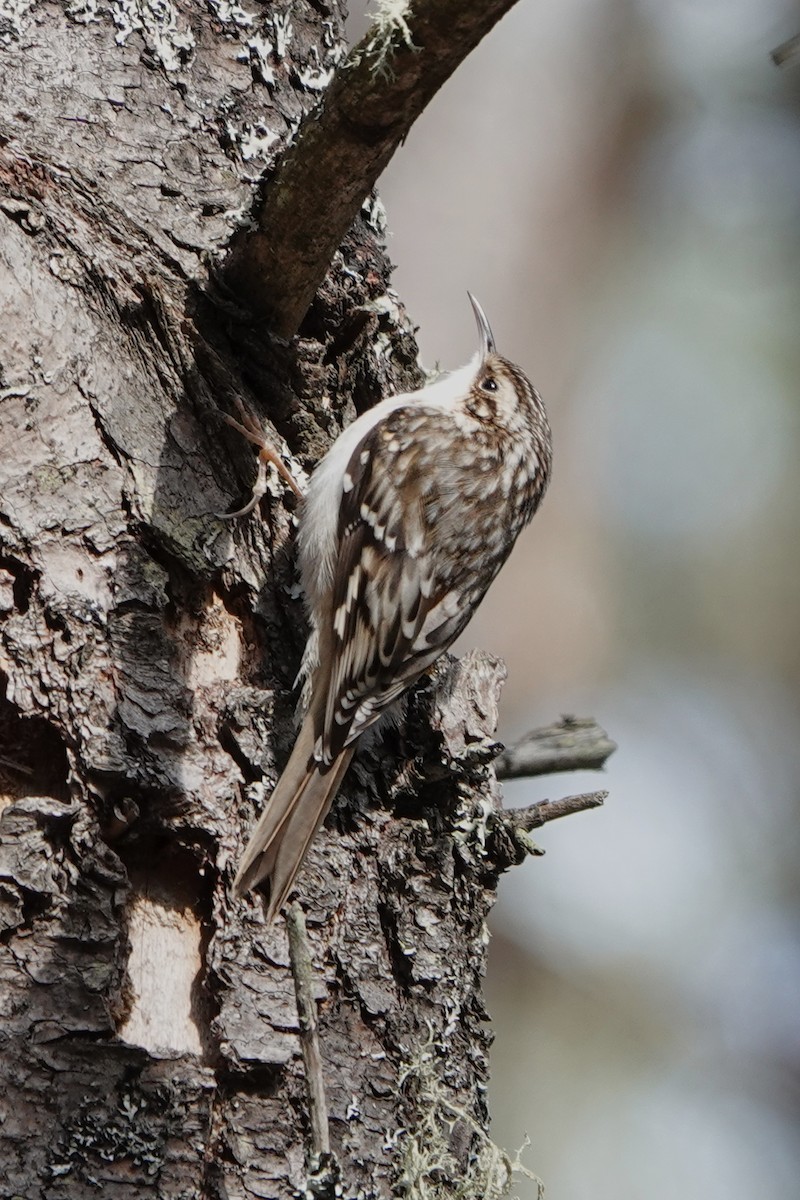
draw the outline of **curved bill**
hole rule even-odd
[[[490,354],[495,353],[495,344],[491,329],[485,314],[481,306],[472,293],[468,292],[468,297],[472,306],[478,326],[481,340],[481,349],[480,347],[481,359],[483,360]]]

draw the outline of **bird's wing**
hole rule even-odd
[[[399,409],[370,431],[354,451],[344,477],[338,524],[338,545],[332,590],[331,624],[326,641],[330,654],[324,710],[316,753],[319,761],[330,762],[380,716],[452,642],[468,619],[460,592],[452,587],[451,571],[431,525],[442,498],[437,490],[444,475],[440,461],[431,459],[430,436],[445,431],[449,416],[441,411],[415,407],[410,423],[407,409]]]

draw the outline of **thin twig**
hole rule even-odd
[[[498,779],[506,779],[585,769],[600,769],[617,747],[600,726],[591,718],[586,719],[566,716],[553,725],[531,731],[518,742],[501,753],[494,764]]]
[[[280,336],[295,334],[336,252],[381,172],[438,89],[516,0],[419,0],[406,4],[384,4],[371,28],[337,71],[319,107],[310,114],[232,244],[225,270],[228,284],[254,314]]]
[[[595,792],[573,795],[554,801],[544,800],[528,807],[503,810],[503,815],[516,829],[527,831],[540,827],[549,822],[578,812],[601,807],[608,796],[608,791],[597,791]]]
[[[330,1141],[328,1115],[317,1026],[317,1012],[313,989],[314,973],[304,914],[300,904],[295,901],[286,912],[286,922],[292,971],[294,980],[300,1032],[300,1041],[308,1093],[312,1156],[317,1157],[330,1154]]]

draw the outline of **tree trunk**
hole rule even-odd
[[[294,679],[306,630],[293,562],[294,498],[276,484],[253,516],[225,524],[216,515],[246,496],[255,470],[250,448],[219,416],[242,400],[262,417],[298,468],[310,469],[345,422],[388,392],[421,383],[412,332],[390,283],[377,202],[369,201],[352,227],[294,340],[276,340],[241,305],[217,269],[268,168],[274,167],[343,55],[343,5],[316,0],[280,6],[112,4],[16,5],[0,24],[0,444],[0,747],[4,810],[0,827],[0,1195],[53,1200],[328,1195],[365,1196],[492,1196],[504,1188],[509,1167],[486,1133],[485,923],[499,873],[524,853],[498,808],[491,758],[503,666],[484,656],[445,662],[412,698],[404,727],[364,746],[302,873],[298,892],[307,915],[331,1154],[313,1131],[295,993],[304,976],[281,919],[268,929],[259,895],[234,904],[227,891],[244,841],[291,747]]]

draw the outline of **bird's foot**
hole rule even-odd
[[[239,420],[225,413],[221,414],[224,420],[258,448],[258,473],[252,489],[251,497],[245,506],[234,512],[216,514],[222,519],[233,519],[249,514],[267,491],[267,467],[272,465],[287,485],[299,499],[303,498],[304,493],[272,443],[267,437],[259,420],[247,407],[240,398],[235,396],[234,400],[239,416]]]

